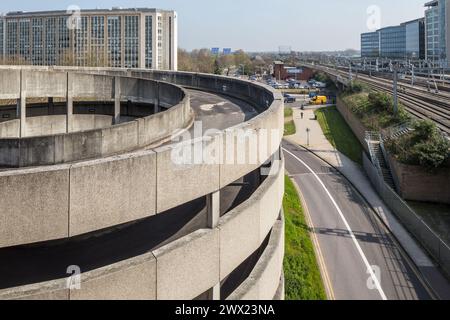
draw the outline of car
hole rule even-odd
[[[316,88],[325,88],[328,86],[324,83],[316,81],[314,85],[315,85]]]
[[[285,94],[284,97],[284,102],[287,103],[294,103],[296,102],[296,98],[288,94]]]

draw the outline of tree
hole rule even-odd
[[[222,75],[222,69],[217,58],[216,58],[214,62],[214,74],[218,75]]]

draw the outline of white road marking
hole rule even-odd
[[[200,106],[200,109],[203,111],[212,111],[213,108],[226,105],[228,103],[224,101],[225,102],[221,102],[214,104],[207,104]]]
[[[370,264],[358,242],[353,231],[351,229],[343,213],[336,202],[331,194],[323,182],[315,172],[303,161],[294,154],[285,148],[281,148],[305,166],[314,176],[320,184],[327,194],[339,214],[357,249],[357,250],[361,257],[367,269],[367,271],[370,275],[376,288],[380,295],[383,300],[388,300],[383,290],[379,281],[374,272],[373,268]]]

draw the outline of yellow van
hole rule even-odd
[[[325,96],[317,96],[311,99],[312,103],[312,104],[317,105],[322,105],[327,104],[327,97]]]

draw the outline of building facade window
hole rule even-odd
[[[64,12],[12,12],[0,17],[0,55],[14,63],[30,63],[34,65],[64,65],[87,66],[104,66],[134,68],[143,67],[155,69],[169,69],[177,57],[171,56],[178,53],[172,40],[176,38],[177,31],[173,23],[174,12],[147,8],[135,9],[124,9],[119,8],[110,10],[81,10],[80,17],[73,29],[69,27],[68,22],[69,16]]]
[[[109,63],[111,67],[120,67],[122,63],[122,58],[121,51],[122,53],[121,29],[121,25],[122,25],[120,16],[109,16],[108,19],[108,55]]]
[[[139,51],[139,41],[138,37],[139,33],[139,20],[138,16],[125,16],[125,40],[124,38],[125,46],[124,50],[125,56],[125,68],[137,68],[138,66],[139,59],[138,55]]]
[[[151,16],[146,16],[145,19],[145,67],[150,69],[153,68],[153,17]]]
[[[44,23],[42,18],[32,18],[32,33],[33,37],[32,44],[32,61],[34,65],[45,65],[44,56]]]

